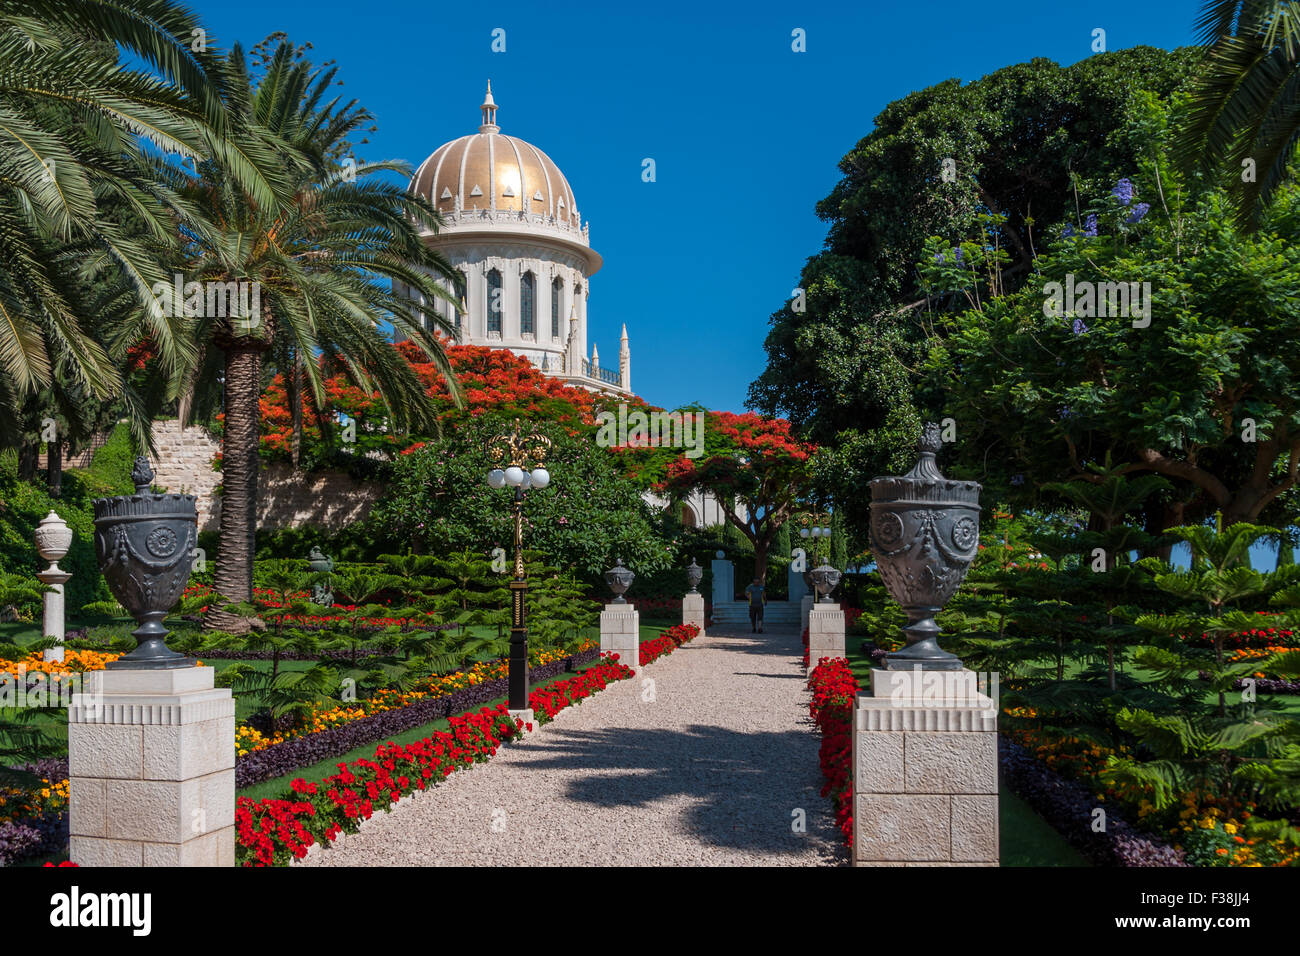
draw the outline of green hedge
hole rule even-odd
[[[45,566],[36,553],[33,536],[36,527],[50,511],[55,511],[75,533],[67,558],[60,561],[60,567],[73,576],[65,586],[66,614],[75,617],[86,603],[112,599],[98,570],[93,543],[93,502],[95,498],[134,491],[130,476],[132,458],[129,434],[124,425],[118,425],[105,445],[96,452],[89,467],[84,469],[70,468],[64,471],[61,498],[50,497],[45,481],[25,482],[17,477],[17,454],[12,450],[0,451],[0,569],[32,576]],[[39,607],[22,609],[39,618]]]

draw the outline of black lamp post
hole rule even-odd
[[[512,605],[512,617],[508,677],[508,708],[513,711],[528,709],[529,690],[528,653],[525,604],[528,587],[523,559],[522,540],[522,509],[525,495],[530,488],[543,489],[550,484],[550,474],[543,465],[552,444],[549,439],[531,426],[524,432],[520,420],[516,418],[512,432],[498,435],[488,444],[488,457],[494,464],[507,466],[494,468],[486,475],[489,486],[494,489],[513,487],[514,547],[514,575],[509,585]]]

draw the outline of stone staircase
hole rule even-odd
[[[800,602],[772,601],[766,605],[764,612],[764,621],[765,629],[798,629],[801,623]],[[712,608],[712,621],[719,625],[749,625],[748,603],[740,601],[735,602],[715,603]]]

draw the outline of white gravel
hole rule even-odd
[[[828,799],[820,797],[819,738],[809,719],[799,637],[793,632],[760,634],[717,628],[643,669],[639,677],[613,684],[476,768],[458,772],[429,791],[412,795],[326,848],[313,847],[301,866],[785,865],[790,867],[846,864]],[[806,832],[794,832],[797,818],[804,818]]]

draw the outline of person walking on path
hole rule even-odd
[[[766,601],[763,582],[761,578],[756,578],[745,590],[749,600],[749,614],[751,622],[751,632],[763,633],[763,614]]]

